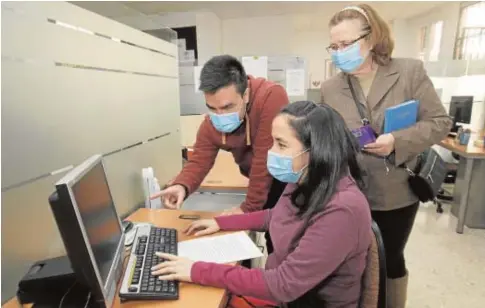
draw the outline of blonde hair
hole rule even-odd
[[[364,30],[369,30],[370,33],[367,39],[373,47],[371,51],[373,59],[378,65],[385,65],[389,64],[394,47],[394,43],[389,26],[372,7],[366,4],[358,4],[360,5],[347,7],[335,14],[330,20],[329,25],[331,27],[335,26],[345,20],[357,19],[361,21]]]

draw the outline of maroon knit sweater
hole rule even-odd
[[[368,202],[351,177],[345,177],[339,182],[337,191],[323,211],[312,218],[306,227],[304,221],[297,216],[297,208],[291,204],[290,193],[295,189],[295,185],[288,185],[283,195],[274,209],[239,215],[217,217],[217,221],[222,230],[252,230],[263,231],[269,228],[275,250],[268,258],[265,270],[259,269],[247,269],[242,267],[201,262],[195,262],[190,276],[193,282],[227,289],[236,294],[270,300],[282,304],[290,303],[310,293],[311,301],[319,307],[357,308],[361,286],[361,279],[365,267],[367,252],[371,242],[371,216]],[[299,237],[301,228],[305,228],[303,235]]]

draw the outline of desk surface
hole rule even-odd
[[[440,145],[445,148],[462,156],[469,158],[480,158],[485,159],[485,148],[479,147],[474,146],[474,141],[479,137],[475,135],[475,138],[471,137],[468,145],[464,146],[465,145],[460,145],[458,141],[451,137],[447,137],[447,138],[440,142]]]
[[[200,188],[208,190],[230,190],[246,192],[249,183],[249,179],[242,175],[237,164],[235,162],[232,153],[220,150],[216,158],[214,165],[206,177],[201,184]],[[190,158],[193,153],[193,148],[188,148],[187,156]]]
[[[201,286],[193,284],[180,283],[180,296],[179,300],[173,301],[134,301],[121,304],[117,295],[113,307],[121,307],[125,308],[132,307],[150,307],[173,308],[200,307],[216,308],[225,306],[226,294],[225,290],[209,287]],[[188,220],[182,220],[178,218],[180,214],[197,214],[204,218],[209,218],[213,217],[215,213],[209,212],[201,212],[170,210],[150,210],[142,208],[138,210],[127,218],[134,222],[148,222],[160,227],[176,228],[179,232],[179,240],[182,241],[190,238],[180,231],[191,222]],[[16,298],[14,298],[1,307],[6,308],[17,308],[20,306]]]

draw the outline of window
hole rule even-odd
[[[443,21],[438,21],[432,25],[432,39],[430,48],[430,52],[428,57],[428,61],[438,61],[439,54],[441,46],[441,42],[443,30]]]
[[[441,46],[441,42],[443,29],[443,21],[438,21],[430,25],[424,26],[420,30],[420,36],[419,38],[420,42],[419,53],[418,57],[423,61],[438,61]]]
[[[485,1],[479,1],[481,2],[466,3],[462,4],[462,7],[460,15],[460,19],[454,52],[454,59],[459,60],[470,60],[485,59]]]
[[[419,59],[423,61],[425,61],[426,57],[426,50],[428,38],[429,26],[428,26],[421,27],[419,40],[420,42],[419,53]]]

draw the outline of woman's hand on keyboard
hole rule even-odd
[[[153,276],[159,276],[158,279],[163,280],[174,280],[186,282],[191,282],[191,273],[192,267],[195,262],[191,260],[177,256],[169,254],[157,252],[156,255],[161,258],[165,259],[165,261],[151,268]]]
[[[202,220],[198,220],[191,223],[183,232],[187,234],[187,235],[191,235],[193,234],[196,236],[200,236],[212,234],[217,232],[221,230],[215,219],[204,219]]]

